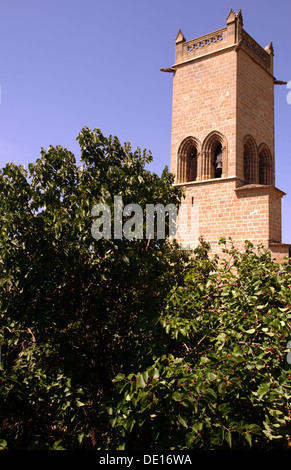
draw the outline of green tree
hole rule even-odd
[[[146,166],[152,159],[150,152],[132,151],[129,143],[122,146],[116,137],[105,137],[99,129],[92,131],[85,127],[78,136],[81,152],[81,166],[77,165],[74,155],[62,147],[51,147],[46,151],[42,149],[40,158],[27,169],[10,163],[0,173],[0,213],[1,229],[0,252],[0,339],[2,350],[2,362],[0,368],[0,445],[9,449],[66,449],[102,447],[109,428],[108,419],[98,411],[110,397],[114,386],[113,379],[118,373],[129,374],[131,370],[143,370],[150,365],[152,354],[166,350],[165,332],[158,320],[170,288],[183,282],[187,256],[166,239],[93,239],[91,229],[94,219],[91,212],[96,203],[105,203],[113,210],[115,196],[122,196],[124,205],[131,203],[139,204],[144,210],[146,203],[179,204],[182,196],[180,191],[173,186],[173,176],[165,169],[161,177],[147,170]]]
[[[184,285],[175,286],[169,295],[167,304],[160,316],[160,321],[166,333],[171,339],[167,353],[154,357],[151,365],[143,371],[133,371],[127,376],[120,374],[115,378],[116,394],[104,412],[110,416],[112,429],[107,444],[109,448],[130,449],[240,449],[251,448],[264,449],[287,448],[291,431],[291,372],[287,359],[287,344],[290,339],[291,299],[291,266],[287,262],[280,266],[272,260],[269,252],[262,247],[255,248],[250,242],[246,242],[244,251],[239,251],[222,239],[224,261],[219,264],[217,258],[208,258],[209,245],[201,240],[186,274]]]

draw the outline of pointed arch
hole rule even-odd
[[[181,143],[178,150],[177,167],[177,182],[180,183],[195,181],[197,180],[198,174],[200,157],[201,149],[201,145],[200,141],[196,138],[192,136],[187,136]]]
[[[218,131],[213,131],[205,138],[202,149],[201,170],[201,179],[206,179],[223,177],[227,177],[228,157],[228,149],[227,140],[225,136]],[[218,171],[218,167],[220,167],[220,159],[221,161],[221,171]]]
[[[261,143],[258,149],[258,164],[259,180],[259,184],[268,185],[274,185],[274,164],[272,155],[270,150],[266,143]]]
[[[244,179],[246,183],[251,184],[256,184],[259,182],[258,167],[259,167],[258,162],[258,156],[257,145],[255,139],[249,134],[245,136],[243,143],[243,151],[244,173]]]

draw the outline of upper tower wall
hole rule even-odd
[[[258,44],[243,28],[243,22],[241,10],[236,15],[231,9],[226,21],[227,26],[223,28],[210,33],[188,41],[187,42],[181,30],[180,29],[176,39],[175,64],[173,67],[179,66],[183,63],[194,60],[200,57],[230,48],[236,46],[241,48],[262,67],[271,74],[273,74],[273,47],[271,42],[265,49]]]
[[[240,10],[236,15],[231,9],[226,21],[226,27],[191,40],[187,41],[180,29],[175,41],[175,63],[170,70],[174,72],[173,89],[171,164],[171,170],[176,176],[176,183],[183,183],[192,181],[190,175],[194,175],[197,182],[218,177],[237,177],[247,183],[255,183],[274,184],[274,88],[273,65],[273,47],[271,42],[264,50],[243,28],[243,18]],[[272,168],[262,169],[260,178],[260,160],[257,148],[263,144],[270,154],[266,158],[261,154],[261,166],[267,162]],[[195,155],[195,159],[187,155],[183,149],[190,147],[184,143],[187,137],[200,144],[191,147]],[[255,142],[256,149],[251,156],[245,154],[251,147],[245,145],[247,135]],[[214,167],[221,158],[222,171],[217,174]],[[245,168],[248,157],[252,166],[258,168]],[[250,174],[254,179],[248,180]]]

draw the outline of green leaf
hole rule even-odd
[[[142,375],[143,380],[145,385],[147,384],[149,375],[148,372],[149,371],[145,371]]]
[[[77,406],[80,407],[86,406],[86,404],[77,399],[76,402]]]
[[[178,417],[178,421],[181,425],[182,424],[183,427],[188,428],[187,421],[186,423],[185,419],[181,416]]]
[[[66,450],[66,449],[62,444],[63,440],[61,439],[57,441],[53,444],[53,450]]]
[[[246,432],[244,435],[245,439],[246,439],[250,446],[251,448],[252,446],[252,434],[250,432]]]
[[[232,447],[232,433],[229,431],[226,432],[224,437],[230,448]]]
[[[152,378],[156,380],[157,379],[159,378],[160,374],[159,375],[159,370],[156,368],[155,367],[153,377]]]
[[[106,408],[107,411],[110,416],[113,414],[113,408],[114,407],[110,406]]]
[[[207,380],[212,381],[214,381],[217,377],[217,375],[212,372],[207,372],[206,375]]]
[[[180,393],[176,391],[176,393],[175,391],[172,395],[173,400],[177,401],[178,402],[182,401],[182,400],[184,396],[184,394]]]
[[[121,373],[120,373],[115,377],[114,381],[117,382],[115,381],[120,381],[124,379],[125,377],[125,375]]]
[[[7,443],[7,441],[2,439],[0,441],[0,450],[6,450],[8,448]]]
[[[217,400],[217,395],[215,391],[211,388],[207,388],[205,392],[208,399],[214,402]]]
[[[125,422],[124,426],[126,430],[130,433],[131,433],[135,423],[135,419],[133,418],[128,418]]]
[[[83,433],[79,433],[78,436],[78,440],[79,444],[81,444],[83,440],[84,436],[84,433],[82,432]]]
[[[185,438],[186,446],[188,449],[192,446],[191,445],[197,437],[197,433],[193,431],[187,434]]]
[[[245,332],[249,334],[252,334],[256,332],[256,329],[253,328],[245,331]]]
[[[145,388],[146,387],[146,383],[142,374],[139,374],[137,377],[137,385],[142,388]]]
[[[197,432],[196,433],[200,432],[203,428],[203,422],[201,421],[197,421],[197,423],[196,421],[192,427],[193,431]]]

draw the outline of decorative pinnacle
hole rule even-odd
[[[176,37],[175,42],[177,43],[181,42],[185,42],[186,40],[180,28],[179,31]]]
[[[243,20],[242,13],[241,9],[240,9],[236,16],[243,27]]]
[[[235,14],[233,10],[231,8],[226,20],[227,20],[227,24],[230,23],[234,22],[236,20],[243,25],[243,19],[241,9],[239,10],[237,14]]]
[[[269,45],[265,47],[266,52],[268,52],[270,54],[274,55],[274,50],[272,40]]]
[[[233,8],[231,8],[226,20],[227,20],[227,23],[235,21],[236,16],[232,9]]]

